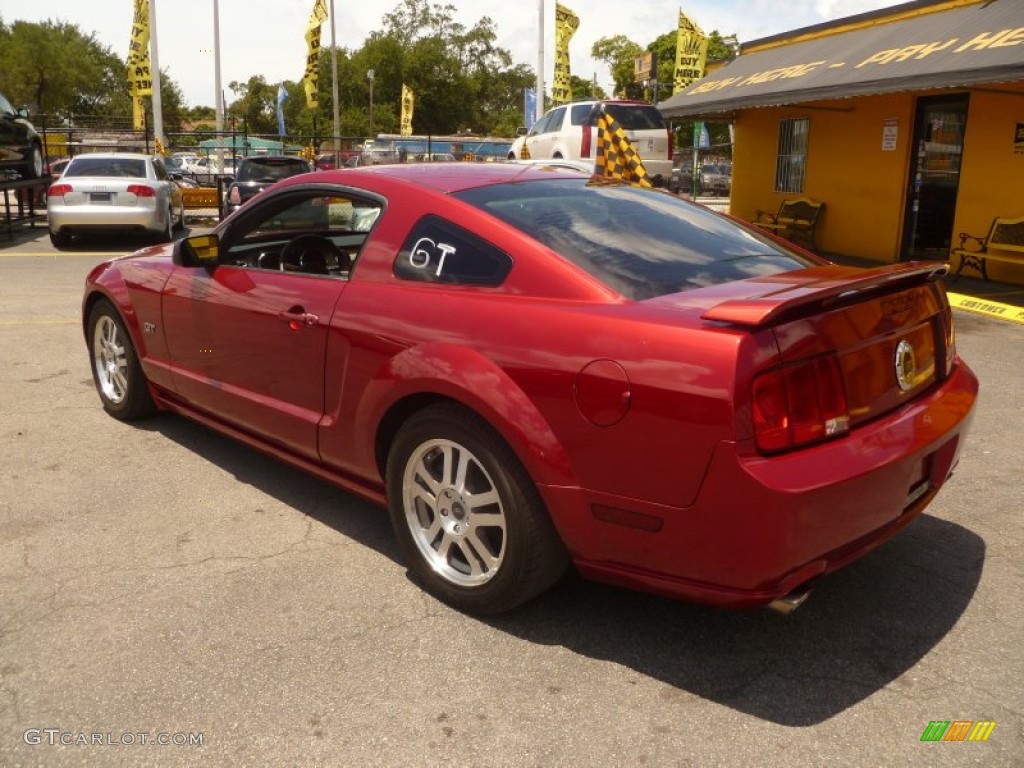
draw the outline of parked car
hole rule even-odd
[[[15,171],[28,180],[40,178],[44,172],[44,164],[41,138],[28,118],[29,114],[26,108],[15,109],[7,99],[0,93],[0,175],[5,171]]]
[[[313,171],[313,166],[303,158],[295,156],[261,155],[243,158],[237,167],[234,178],[227,190],[225,201],[225,215],[232,213],[247,201],[269,186],[284,178]]]
[[[507,154],[508,160],[523,159],[524,146],[529,158],[537,159],[556,158],[576,160],[588,160],[594,158],[597,148],[596,125],[597,111],[592,108],[600,102],[582,101],[554,108],[543,115],[526,135],[518,137],[512,144]],[[603,102],[604,110],[620,124],[656,185],[667,185],[672,171],[672,138],[658,109],[647,102],[610,100]]]
[[[708,196],[720,196],[729,197],[731,190],[731,166],[724,164],[706,163],[701,166],[700,187],[701,194]]]
[[[388,508],[400,549],[417,580],[435,596],[471,613],[509,610],[553,585],[571,561],[586,578],[724,606],[794,605],[816,580],[860,557],[907,526],[931,502],[956,466],[973,415],[978,382],[957,352],[941,264],[918,262],[859,269],[836,266],[747,225],[660,190],[592,180],[579,172],[505,163],[394,164],[285,178],[206,234],[100,264],[88,274],[83,301],[84,332],[100,402],[115,419],[132,420],[161,409],[188,416]]]
[[[237,164],[243,158],[226,155],[219,161],[216,155],[210,155],[199,159],[191,168],[193,175],[198,183],[203,186],[217,186],[218,178],[234,176]]]
[[[54,180],[59,179],[70,162],[71,158],[63,158],[56,160],[49,163],[48,167],[50,178]]]
[[[97,153],[78,155],[72,159],[59,180],[49,187],[47,198],[47,209],[49,233],[52,244],[59,248],[69,245],[73,236],[87,233],[132,231],[155,237],[160,241],[171,241],[175,226],[184,226],[184,211],[182,194],[178,186],[170,177],[161,158],[135,153]]]

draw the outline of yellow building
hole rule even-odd
[[[782,200],[805,196],[825,203],[815,238],[820,251],[856,256],[884,263],[917,258],[948,260],[960,232],[986,235],[994,217],[1024,217],[1024,0],[920,0],[744,44],[738,57],[659,105],[666,119],[728,120],[734,124],[732,214],[751,221],[758,209],[776,211]],[[1024,264],[989,262],[990,278],[1024,283]]]

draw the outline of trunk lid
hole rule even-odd
[[[851,427],[894,409],[928,389],[951,372],[955,352],[951,313],[940,278],[946,266],[933,263],[909,263],[865,270],[847,267],[823,266],[715,286],[687,299],[685,293],[670,297],[676,305],[688,303],[706,320],[772,333],[778,349],[778,363],[782,368],[834,354],[838,361]]]

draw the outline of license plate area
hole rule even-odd
[[[89,197],[91,203],[112,203],[112,193],[108,192],[90,192]]]

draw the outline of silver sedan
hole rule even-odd
[[[71,160],[63,174],[48,190],[47,208],[50,239],[55,247],[64,247],[70,244],[73,235],[94,232],[136,233],[155,237],[159,243],[172,240],[175,226],[184,226],[184,210],[181,190],[170,177],[162,160],[144,154],[124,153],[95,153],[76,156]]]

